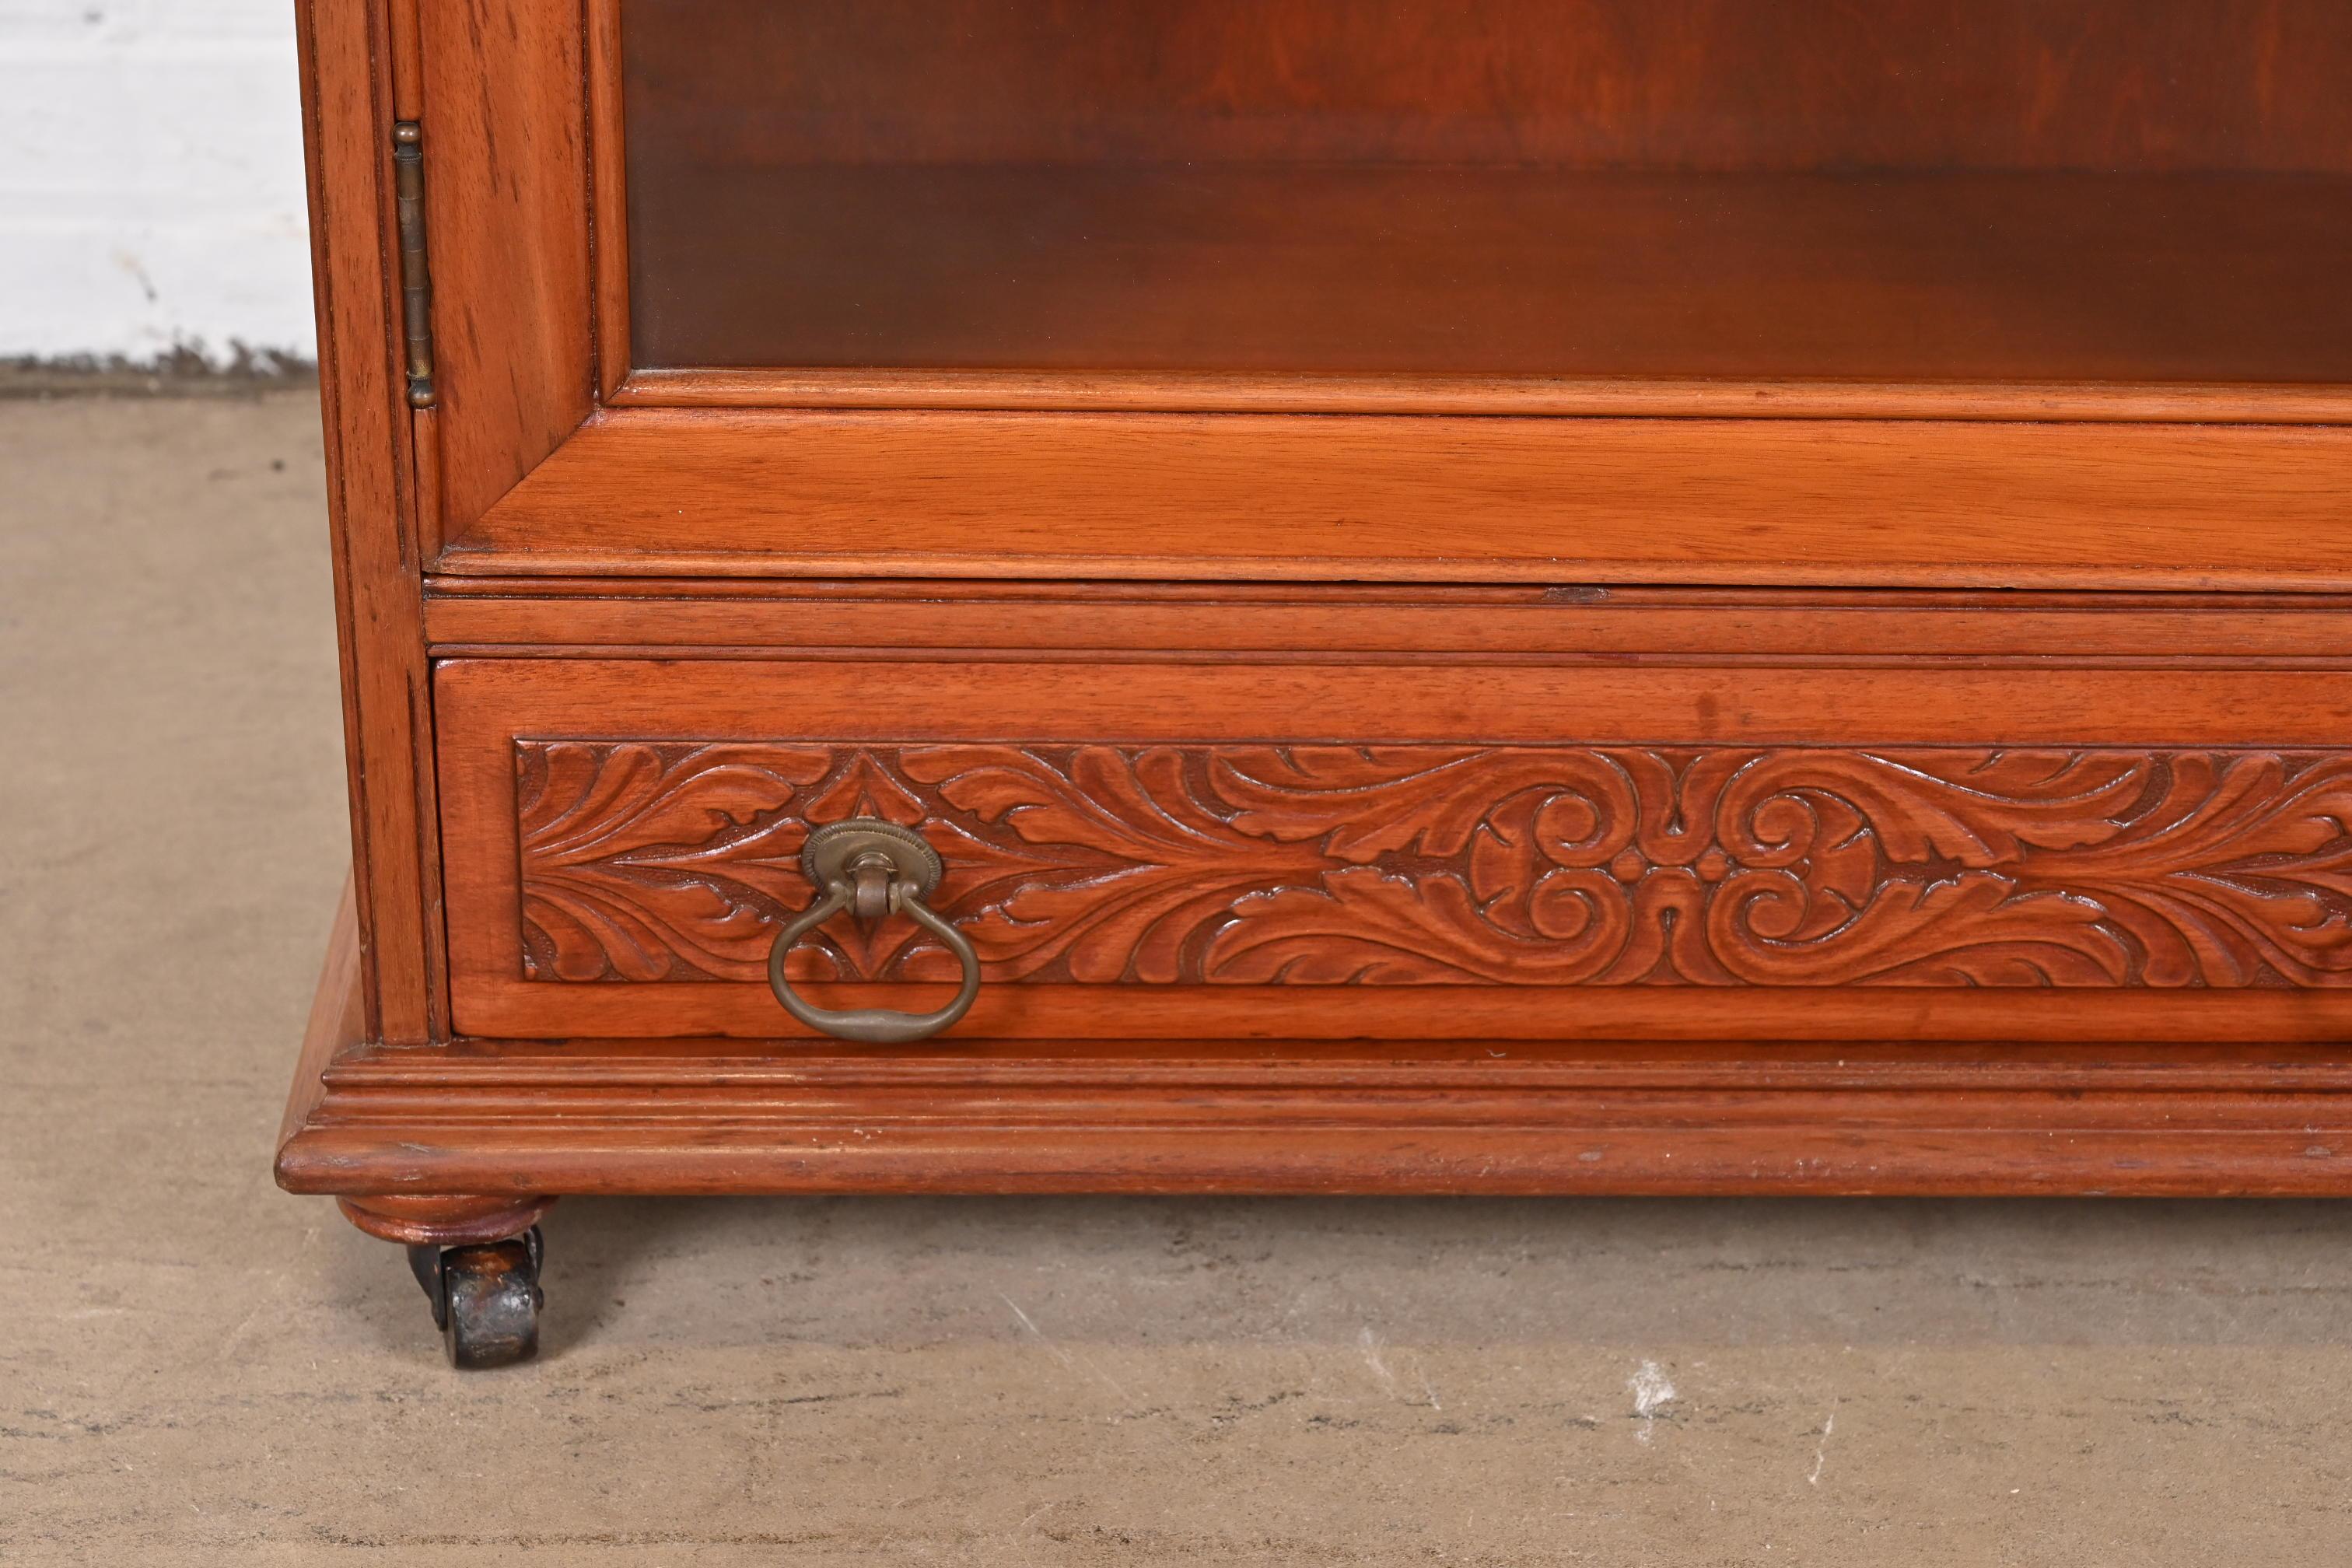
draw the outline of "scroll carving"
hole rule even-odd
[[[523,972],[544,981],[761,981],[773,928],[810,897],[796,860],[809,825],[868,815],[919,827],[950,868],[935,904],[960,923],[992,979],[1090,984],[2221,987],[2352,985],[2352,753],[2249,751],[1187,745],[824,745],[531,741],[518,743]],[[951,979],[949,955],[897,921],[866,931],[845,920],[794,955],[804,978]]]

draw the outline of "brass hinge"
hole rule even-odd
[[[396,219],[400,249],[400,271],[403,298],[408,404],[416,409],[435,406],[434,345],[430,316],[431,289],[427,253],[421,125],[415,121],[395,121],[393,131]]]

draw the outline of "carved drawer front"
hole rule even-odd
[[[2352,770],[2338,676],[2260,671],[1988,670],[1137,663],[527,662],[449,663],[437,679],[452,990],[457,1028],[478,1034],[805,1036],[770,995],[767,963],[779,928],[814,896],[800,855],[813,826],[870,817],[917,829],[947,867],[932,903],[973,946],[984,984],[954,1036],[1217,1037],[2338,1037],[2352,1020]],[[959,972],[947,949],[907,920],[839,916],[790,952],[788,977],[829,1005],[932,1006]]]

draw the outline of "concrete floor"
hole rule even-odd
[[[573,1202],[551,1218],[545,1357],[530,1367],[460,1378],[447,1370],[398,1253],[270,1184],[268,1156],[341,868],[345,827],[315,404],[287,395],[244,400],[0,402],[0,1563],[1137,1563],[2347,1564],[2352,1545],[2352,1205],[1572,1202],[805,1201]]]

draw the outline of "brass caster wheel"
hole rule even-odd
[[[462,1370],[509,1365],[531,1358],[538,1349],[538,1315],[544,1300],[538,1282],[542,1249],[541,1233],[535,1226],[524,1237],[491,1244],[448,1247],[412,1246],[407,1250],[411,1268],[431,1303],[435,1323],[441,1331],[451,1364]]]

